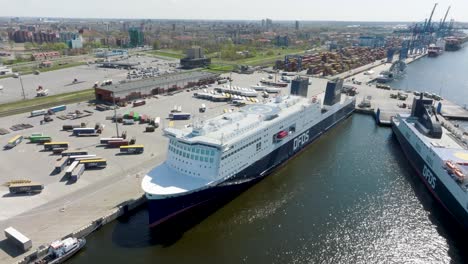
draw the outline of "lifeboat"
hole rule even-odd
[[[281,132],[277,133],[276,138],[280,140],[286,137],[287,135],[288,137],[288,132],[283,130],[284,131],[279,131]]]
[[[458,180],[463,181],[465,177],[465,176],[458,168],[453,171],[453,172],[455,176],[456,176]]]
[[[446,161],[446,163],[445,163],[447,167],[451,170],[454,170],[456,167],[454,163],[450,161]]]

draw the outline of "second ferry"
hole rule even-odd
[[[422,98],[415,98],[413,102],[411,115],[406,115],[400,114],[392,120],[392,128],[395,135],[410,163],[417,172],[422,182],[434,197],[464,228],[468,229],[468,142],[457,129],[438,115],[430,99],[426,99]]]
[[[290,95],[274,98],[262,104],[255,104],[242,107],[239,112],[226,113],[214,118],[195,123],[191,128],[178,129],[174,128],[164,128],[164,135],[169,138],[167,160],[149,172],[143,179],[141,184],[148,200],[149,222],[150,227],[154,227],[190,209],[200,206],[218,198],[229,192],[243,191],[269,174],[276,168],[290,159],[332,127],[352,114],[355,108],[355,98],[341,95],[342,80],[328,83],[324,97],[319,96],[307,97],[307,87],[298,93],[305,96]]]

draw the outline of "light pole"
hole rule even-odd
[[[22,90],[23,100],[24,100],[26,99],[23,85],[21,75],[21,73],[18,73],[18,77],[21,85]]]
[[[114,121],[116,125],[116,131],[117,135],[116,135],[118,139],[119,135],[118,126],[118,122],[116,116],[117,118],[116,108],[115,99],[115,95],[113,91],[112,94],[113,101],[114,115]]]

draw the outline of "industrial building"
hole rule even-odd
[[[205,57],[203,49],[200,47],[196,46],[187,50],[186,55],[186,57],[181,59],[180,62],[182,68],[189,69],[204,67],[208,66],[211,62],[211,59]]]
[[[122,83],[119,84],[95,88],[95,94],[96,100],[101,101],[113,102],[115,98],[116,102],[133,100],[159,94],[163,94],[197,86],[211,84],[215,82],[219,75],[206,72],[187,72],[183,73],[171,74],[154,78]]]

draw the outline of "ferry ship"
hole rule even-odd
[[[428,48],[428,57],[436,57],[442,54],[444,49],[443,47],[439,47],[434,44],[430,44]]]
[[[150,171],[143,179],[141,185],[148,201],[149,223],[150,227],[154,227],[196,207],[200,207],[230,192],[235,193],[241,192],[271,173],[274,169],[283,164],[332,127],[353,113],[355,106],[355,97],[341,96],[342,81],[338,82],[329,82],[324,96],[307,98],[294,95],[277,97],[263,103],[248,105],[241,108],[239,112],[225,113],[220,116],[200,122],[195,122],[192,127],[183,129],[165,128],[164,135],[169,138],[167,158],[164,162]]]
[[[392,129],[404,152],[413,167],[417,172],[423,183],[434,197],[464,228],[468,228],[468,149],[468,141],[448,123],[442,122],[441,118],[436,113],[432,104],[432,100],[420,98],[415,98],[413,102],[411,115],[398,115],[392,121]]]

